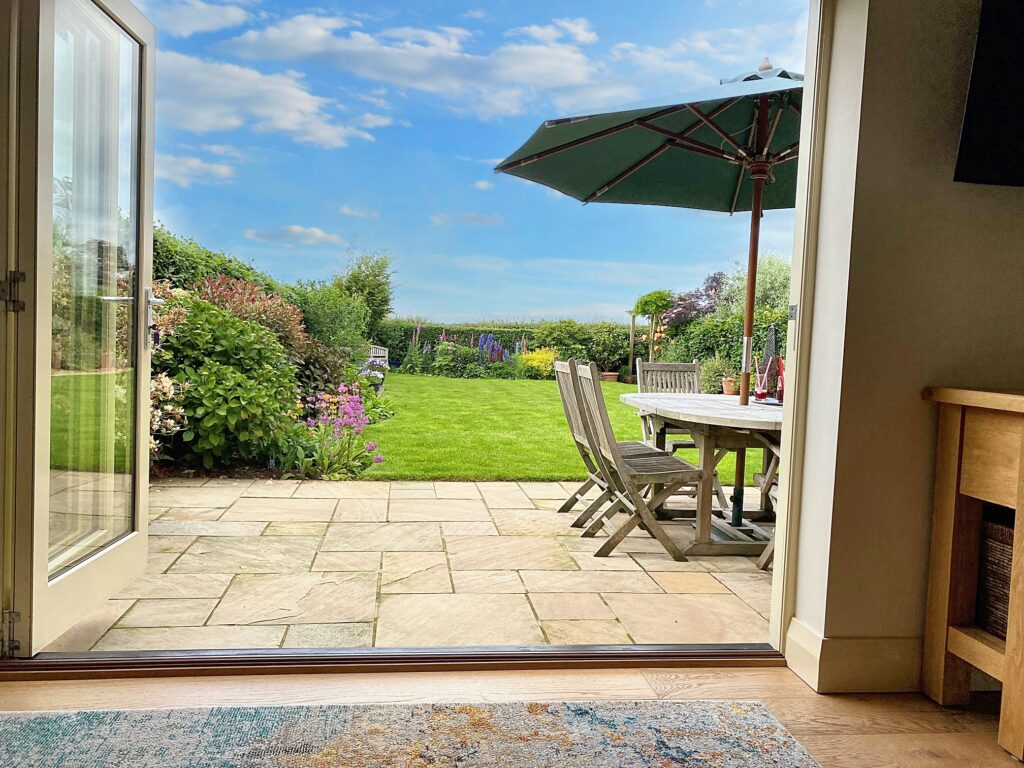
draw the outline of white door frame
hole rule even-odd
[[[11,521],[13,550],[4,557],[11,581],[6,592],[18,620],[13,626],[18,656],[31,656],[107,599],[145,567],[147,548],[149,390],[148,376],[135,378],[135,427],[136,431],[134,494],[136,529],[51,579],[47,560],[49,513],[52,242],[52,129],[54,116],[52,98],[37,98],[52,93],[54,46],[52,36],[55,0],[11,0],[17,31],[15,101],[10,124],[15,133],[10,180],[0,192],[0,208],[18,214],[5,247],[7,262],[26,275],[19,287],[26,310],[7,314],[5,325],[13,323],[16,353],[8,355],[5,368],[16,367],[7,398],[9,427],[6,434],[11,453],[5,456],[5,518]],[[90,0],[140,44],[139,80],[138,211],[135,318],[137,367],[148,373],[149,352],[145,343],[147,316],[144,287],[151,285],[153,198],[153,129],[155,113],[155,29],[128,0]]]

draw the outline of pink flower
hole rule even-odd
[[[374,453],[377,449],[377,444],[374,442],[367,442],[364,447],[364,450],[369,453]]]
[[[376,454],[373,458],[373,462],[376,464],[380,464],[384,462],[384,457],[380,454]]]

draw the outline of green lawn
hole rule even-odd
[[[109,471],[123,472],[131,465],[129,434],[133,373],[129,371],[56,375],[51,378],[51,418],[50,459],[52,468],[85,471]],[[108,421],[114,413],[119,421],[114,429]]]
[[[395,416],[367,430],[367,438],[377,442],[386,460],[363,476],[368,479],[477,480],[582,480],[585,476],[580,458],[569,435],[555,381],[468,380],[390,373],[387,378],[387,392],[394,404]],[[604,383],[604,391],[617,437],[621,440],[638,440],[641,436],[640,425],[633,409],[619,402],[619,395],[636,390],[632,385]],[[719,464],[720,477],[725,484],[732,484],[735,470],[732,454]],[[746,482],[751,486],[754,469],[761,467],[760,451],[748,451]],[[696,451],[680,452],[681,457],[696,462]]]

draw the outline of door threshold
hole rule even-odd
[[[767,643],[703,645],[608,645],[426,648],[284,649],[49,653],[41,653],[30,659],[0,659],[0,681],[126,677],[294,673],[491,670],[565,668],[663,667],[727,667],[786,666],[785,658]]]

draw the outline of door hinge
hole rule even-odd
[[[25,310],[26,306],[24,301],[19,299],[19,290],[18,286],[26,280],[26,276],[24,272],[12,270],[7,273],[6,277],[0,285],[2,288],[0,291],[6,310],[12,312],[20,312]]]
[[[11,610],[6,610],[2,612],[2,639],[0,639],[0,657],[12,657],[14,653],[20,649],[20,642],[14,638],[14,625],[20,621],[21,617],[19,612]]]

